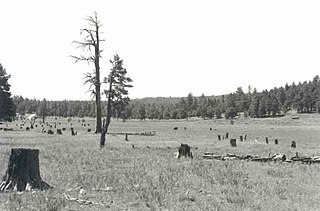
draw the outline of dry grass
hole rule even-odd
[[[0,210],[7,210],[318,210],[320,205],[320,165],[269,163],[257,163],[242,161],[215,161],[202,159],[202,154],[207,151],[223,154],[225,153],[266,155],[282,152],[289,157],[294,156],[297,150],[301,155],[320,155],[318,140],[320,136],[319,115],[301,115],[300,119],[295,121],[288,117],[273,119],[237,119],[233,126],[227,120],[205,121],[129,121],[124,123],[119,121],[112,122],[110,132],[132,132],[157,131],[157,135],[152,137],[144,136],[129,136],[129,142],[124,141],[124,136],[108,136],[105,150],[99,150],[99,135],[85,132],[87,127],[82,127],[76,118],[72,121],[73,125],[78,132],[78,136],[71,136],[69,128],[62,136],[44,134],[39,127],[30,131],[0,131],[0,174],[4,176],[9,157],[10,149],[16,147],[36,148],[40,149],[40,169],[42,178],[56,188],[46,191],[35,191],[19,193],[13,192],[0,193]],[[180,143],[186,143],[199,149],[192,148],[194,160],[182,159],[178,160],[173,157]],[[228,140],[217,141],[217,135],[222,134],[229,132],[231,138],[237,138],[241,135],[248,134],[248,139],[244,142],[238,142],[238,148],[231,148]],[[66,200],[64,193],[74,197],[98,203],[93,205],[82,205],[76,202]],[[69,126],[65,119],[58,119],[57,122],[61,122],[60,128]],[[297,149],[290,148],[290,144],[293,139],[297,142]],[[273,142],[274,138],[279,138],[279,145],[275,146]],[[269,137],[270,144],[264,144],[265,137]],[[94,124],[93,119],[87,119],[86,123]],[[10,127],[17,129],[16,123],[12,123]],[[174,126],[179,127],[178,131],[173,130]],[[258,137],[259,142],[253,141]]]

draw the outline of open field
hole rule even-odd
[[[45,191],[32,191],[20,193],[12,192],[0,193],[0,210],[320,210],[320,164],[309,165],[296,163],[261,163],[242,161],[226,161],[206,160],[201,157],[206,151],[218,154],[232,153],[240,155],[248,154],[266,156],[277,153],[283,153],[290,159],[297,151],[301,155],[320,155],[320,115],[300,115],[299,120],[292,120],[290,115],[280,118],[252,119],[236,119],[232,126],[229,120],[150,121],[113,121],[110,126],[110,133],[138,133],[156,131],[156,136],[129,136],[129,141],[125,141],[124,135],[108,135],[105,149],[99,150],[99,135],[87,132],[87,128],[94,130],[94,119],[86,119],[84,123],[91,126],[82,126],[77,117],[71,120],[48,118],[49,123],[57,122],[57,128],[66,128],[62,135],[58,135],[53,127],[54,135],[43,133],[41,125],[29,131],[25,131],[25,126],[31,125],[27,123],[20,129],[20,122],[13,122],[7,126],[15,131],[0,131],[0,176],[4,175],[6,170],[11,148],[23,147],[40,149],[40,170],[42,179],[55,188]],[[181,142],[192,146],[193,160],[183,158],[179,160],[174,157]],[[241,142],[237,141],[237,148],[232,148],[228,140],[218,141],[217,135],[225,135],[227,131],[230,138],[238,138],[247,134],[247,141]],[[94,203],[89,205],[81,204],[77,201],[68,200],[65,195]],[[71,136],[70,131],[71,123],[79,135]],[[297,149],[290,148],[292,139],[297,142]],[[276,137],[279,141],[279,145],[273,145]],[[265,137],[269,137],[269,144],[265,144]],[[178,130],[172,129],[178,126]]]

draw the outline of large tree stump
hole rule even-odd
[[[61,129],[57,129],[57,134],[62,135],[62,130]]]
[[[16,191],[21,191],[34,189],[38,189],[43,190],[51,188],[51,186],[44,181],[42,179],[40,175],[39,162],[39,149],[34,149],[12,148],[11,153],[6,173],[3,180],[0,184],[0,190],[1,192],[12,189]]]
[[[232,147],[236,147],[236,139],[230,139],[231,148]]]
[[[192,158],[193,160],[193,156],[192,153],[190,149],[190,148],[191,147],[186,144],[181,144],[181,145],[178,150],[179,154],[178,153],[178,158],[180,158],[183,154],[183,156]]]

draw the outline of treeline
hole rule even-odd
[[[290,85],[287,84],[283,87],[276,88],[259,92],[249,86],[247,92],[242,91],[244,90],[240,86],[235,92],[217,97],[207,97],[203,95],[199,97],[194,97],[191,92],[186,98],[160,98],[133,100],[129,106],[131,117],[135,119],[183,119],[192,117],[207,118],[224,118],[231,119],[241,114],[245,117],[260,118],[282,116],[288,111],[294,109],[299,113],[307,113],[316,112],[320,113],[320,80],[318,75],[310,81],[297,84],[293,83]]]
[[[246,92],[240,87],[234,92],[226,95],[218,96],[206,96],[194,97],[191,92],[187,97],[175,98],[147,98],[131,100],[130,104],[126,107],[125,111],[119,112],[114,107],[112,115],[114,117],[129,119],[183,119],[195,117],[202,118],[220,118],[224,117],[230,120],[240,114],[246,117],[258,118],[279,116],[283,115],[289,110],[294,109],[299,113],[307,113],[316,112],[320,113],[320,80],[318,75],[310,81],[297,84],[293,83],[290,85],[287,84],[283,87],[276,88],[259,92],[255,89],[248,88]],[[93,101],[50,101],[46,102],[46,114],[49,116],[74,117],[75,116],[82,117],[86,116],[91,117],[95,117],[95,105]],[[38,112],[43,101],[26,99],[20,96],[14,96],[13,100],[15,104],[17,112],[21,114]],[[102,102],[102,108],[106,108],[106,102]],[[105,110],[103,110],[104,115],[105,117]]]
[[[22,115],[35,113],[39,114],[41,109],[41,105],[45,102],[45,112],[47,116],[73,117],[84,117],[86,116],[91,117],[95,117],[95,105],[94,101],[69,101],[65,100],[61,101],[47,101],[44,99],[41,101],[36,99],[32,99],[24,98],[21,96],[14,96],[13,99],[16,108],[16,112]]]
[[[56,101],[48,101],[45,99],[41,100],[24,98],[21,96],[14,96],[13,101],[15,106],[16,112],[22,115],[35,113],[40,116],[48,116],[71,117],[81,117],[79,118],[88,117],[96,117],[96,110],[94,101],[74,101],[70,100]],[[118,112],[117,108],[112,108],[113,117],[126,118],[125,113],[121,112]],[[102,115],[106,117],[106,111],[107,103],[106,101],[102,101]]]

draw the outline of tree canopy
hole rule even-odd
[[[10,75],[8,75],[6,71],[0,63],[0,120],[5,121],[10,121],[13,119],[11,118],[15,116],[15,107],[13,101],[11,97],[10,89],[10,85],[8,82]]]

